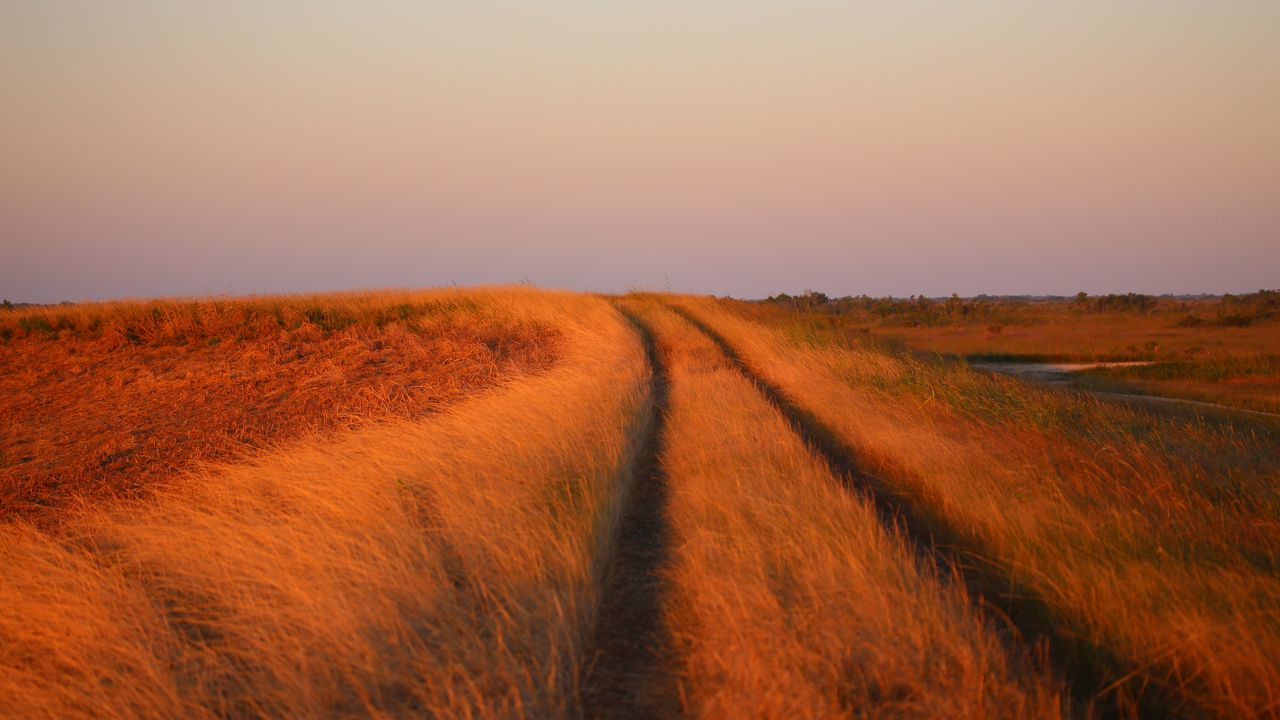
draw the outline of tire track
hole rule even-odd
[[[861,470],[857,454],[812,412],[791,400],[783,390],[757,373],[725,338],[684,307],[668,304],[669,308],[709,338],[738,370],[786,419],[794,432],[825,462],[834,476],[849,490],[870,499],[885,527],[898,530],[924,561],[936,564],[942,577],[958,577],[969,590],[977,611],[988,619],[994,628],[1009,628],[1004,642],[1029,657],[1041,656],[1045,648],[1059,676],[1066,681],[1076,710],[1092,717],[1177,717],[1177,703],[1163,689],[1151,686],[1139,676],[1141,668],[1129,667],[1108,648],[1091,641],[1082,633],[1061,626],[1052,609],[1038,593],[1004,572],[991,558],[998,557],[940,515],[876,477]]]
[[[670,555],[670,529],[667,515],[668,483],[660,461],[664,442],[669,379],[650,329],[631,312],[618,308],[641,337],[652,376],[653,410],[635,466],[634,486],[619,522],[603,588],[601,608],[587,650],[588,663],[582,685],[582,710],[587,718],[662,718],[675,716],[677,707],[673,655],[662,615],[664,584],[661,573]]]

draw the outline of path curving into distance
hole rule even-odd
[[[620,520],[607,568],[599,613],[588,647],[582,690],[582,713],[588,718],[646,719],[672,717],[678,708],[671,646],[662,618],[664,584],[661,573],[670,555],[670,530],[667,516],[668,482],[661,463],[670,380],[650,329],[625,309],[618,308],[640,335],[651,372],[652,412],[635,468],[634,484]]]

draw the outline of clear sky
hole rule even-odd
[[[751,296],[810,288],[831,294],[1155,292],[1247,291],[1280,285],[1280,3],[1275,0],[864,2],[854,0],[432,1],[395,3],[176,2],[0,1],[0,296],[27,301],[512,282],[611,291],[636,287]]]

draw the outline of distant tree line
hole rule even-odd
[[[842,316],[859,316],[876,320],[884,324],[910,326],[930,326],[992,321],[999,320],[1015,302],[1003,307],[985,297],[964,299],[955,294],[943,301],[921,295],[904,298],[885,297],[877,298],[864,295],[832,298],[821,292],[806,291],[796,297],[783,293],[767,298],[764,302],[803,312],[820,312]]]
[[[1216,325],[1241,327],[1250,325],[1255,321],[1280,318],[1280,290],[1261,290],[1257,292],[1240,295],[1227,294],[1223,296],[1215,318],[1211,321]]]
[[[1136,293],[1112,294],[1091,297],[1081,291],[1076,297],[1074,303],[1077,308],[1088,312],[1103,313],[1113,312],[1146,313],[1155,309],[1159,300],[1154,296]]]
[[[797,296],[781,293],[767,298],[762,302],[799,312],[819,313],[893,326],[938,326],[986,323],[999,324],[1024,324],[1042,320],[1045,307],[1054,307],[1073,313],[1087,314],[1177,312],[1190,313],[1178,325],[1244,326],[1261,319],[1280,317],[1280,290],[1265,290],[1243,295],[1226,295],[1216,300],[1182,300],[1137,293],[1111,294],[1091,296],[1082,291],[1072,298],[1051,300],[981,295],[971,298],[961,298],[956,293],[944,299],[913,295],[905,298],[860,296],[831,297],[822,292],[807,290]],[[1201,317],[1206,310],[1214,313],[1212,317]]]

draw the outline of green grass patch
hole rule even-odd
[[[1254,356],[1208,358],[1202,361],[1188,361],[1160,362],[1149,365],[1089,369],[1088,373],[1099,376],[1120,379],[1149,380],[1194,380],[1206,382],[1220,382],[1241,377],[1280,377],[1280,355],[1260,355]]]

